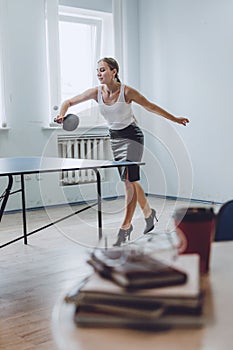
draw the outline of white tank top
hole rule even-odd
[[[99,108],[100,112],[107,122],[110,129],[117,130],[123,129],[124,128],[128,126],[135,121],[135,118],[132,111],[131,104],[132,103],[126,103],[124,95],[124,91],[125,85],[121,85],[120,93],[118,99],[113,105],[109,105],[105,104],[102,98],[102,86],[98,86],[98,100]]]

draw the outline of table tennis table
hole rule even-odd
[[[97,212],[98,222],[98,236],[100,240],[102,237],[102,208],[101,185],[101,175],[99,171],[100,169],[126,167],[135,165],[140,166],[146,163],[141,162],[119,161],[104,160],[82,159],[47,157],[12,157],[8,158],[0,158],[0,177],[8,177],[8,184],[3,194],[0,198],[2,202],[0,209],[0,222],[10,195],[17,193],[21,193],[22,209],[21,208],[23,224],[23,235],[0,245],[0,249],[19,240],[24,239],[24,244],[27,244],[27,237],[35,233],[51,226],[57,223],[92,207],[97,204],[98,208]],[[97,202],[88,205],[83,208],[57,220],[30,232],[28,232],[27,225],[27,219],[26,214],[27,210],[26,201],[26,195],[25,176],[31,174],[52,173],[66,171],[86,170],[91,169],[96,173],[97,195]],[[20,177],[19,185],[19,189],[12,191],[15,176]]]

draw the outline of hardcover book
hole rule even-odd
[[[129,289],[148,288],[184,284],[188,278],[186,272],[162,261],[141,253],[137,253],[133,252],[126,255],[125,261],[121,263],[120,258],[118,264],[116,258],[117,254],[123,254],[121,251],[112,249],[108,250],[102,250],[94,251],[91,256],[88,262],[95,270],[98,273],[103,277],[110,279],[122,287]]]

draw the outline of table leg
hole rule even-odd
[[[27,244],[27,230],[26,213],[26,208],[25,191],[24,176],[25,175],[21,174],[21,188],[22,204],[22,208],[23,224],[23,230],[24,240],[24,244]]]
[[[1,198],[3,198],[3,199],[0,210],[0,221],[1,221],[6,205],[9,197],[11,193],[11,189],[13,184],[13,177],[12,175],[8,175],[8,184],[6,189],[5,192],[2,197],[0,197]]]
[[[96,173],[97,183],[97,191],[98,209],[98,226],[99,240],[102,239],[102,206],[101,189],[101,177],[99,171],[96,169],[94,169],[95,173]]]

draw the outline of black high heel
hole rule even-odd
[[[126,230],[122,229],[119,230],[117,241],[112,245],[115,246],[119,246],[123,243],[125,243],[126,239],[130,240],[130,235],[133,229],[132,223],[131,226],[127,229]]]
[[[158,218],[156,216],[156,211],[153,209],[152,208],[150,216],[147,218],[145,218],[146,224],[145,231],[144,229],[144,234],[146,234],[153,230],[154,228],[154,221],[155,219],[158,223]]]

